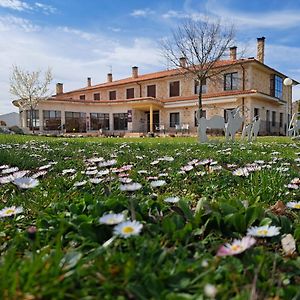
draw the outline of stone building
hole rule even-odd
[[[184,74],[181,68],[140,75],[138,67],[133,66],[131,77],[115,81],[111,72],[107,76],[107,82],[93,85],[91,79],[87,77],[87,83],[85,87],[75,90],[65,92],[62,83],[56,84],[56,94],[49,99],[40,103],[34,113],[33,127],[41,132],[49,133],[63,128],[65,132],[102,132],[108,135],[119,135],[162,131],[168,133],[174,133],[181,130],[185,130],[191,133],[196,133],[197,129],[196,113],[198,106],[198,93],[199,83],[190,75]],[[262,121],[260,134],[284,134],[287,115],[287,102],[289,115],[292,98],[292,86],[284,86],[283,81],[287,76],[269,66],[264,63],[264,57],[265,37],[257,38],[257,57],[237,59],[237,47],[230,48],[230,59],[218,61],[214,67],[220,70],[219,75],[215,78],[207,79],[203,88],[203,108],[207,119],[217,114],[222,116],[226,115],[225,111],[240,107],[247,123],[257,114]],[[30,127],[29,111],[21,111],[21,127]],[[299,83],[293,80],[294,85]],[[181,63],[186,63],[183,58]],[[17,100],[13,103],[17,106]]]

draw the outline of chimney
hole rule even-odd
[[[112,82],[113,81],[113,77],[112,73],[108,73],[107,76],[107,82]]]
[[[236,60],[237,58],[237,48],[236,46],[232,46],[231,48],[230,46],[230,60]]]
[[[182,67],[186,67],[186,57],[182,57],[178,60],[180,61],[180,66]]]
[[[87,77],[87,86],[90,87],[91,87],[92,83],[91,85],[91,77]]]
[[[63,94],[63,83],[57,83],[56,86],[56,95]]]
[[[265,37],[260,37],[262,38],[257,38],[257,60],[261,62],[262,63],[264,63],[264,55],[265,41]]]
[[[133,66],[132,69],[132,77],[134,78],[138,78],[138,67],[137,66]]]

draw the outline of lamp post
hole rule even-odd
[[[293,83],[293,80],[292,79],[287,77],[287,78],[284,79],[283,84],[288,87],[288,92],[286,104],[286,136],[290,135],[289,134],[288,132],[289,122],[289,99],[290,101],[289,97],[290,97],[289,87],[291,87]]]

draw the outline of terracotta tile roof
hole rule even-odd
[[[176,69],[166,70],[157,72],[140,75],[136,78],[130,77],[118,80],[115,80],[111,82],[108,82],[78,89],[63,93],[65,94],[87,91],[99,88],[112,87],[116,86],[130,83],[134,83],[142,81],[156,79],[183,74],[182,69]],[[250,59],[228,60],[223,60],[217,61],[214,68],[216,68],[234,65],[251,61],[257,61],[253,58],[248,58]]]

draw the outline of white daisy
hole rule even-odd
[[[136,191],[142,188],[142,185],[139,183],[132,183],[128,184],[120,185],[120,190],[123,191],[127,191],[131,192]]]
[[[100,219],[99,217],[99,222],[103,224],[111,225],[115,225],[120,223],[124,221],[125,217],[123,214],[114,214],[110,213],[112,214],[104,214]]]
[[[85,180],[83,181],[78,181],[73,184],[74,187],[80,187],[86,184],[88,182]]]
[[[71,174],[75,173],[77,171],[74,169],[65,169],[62,171],[62,175]]]
[[[250,227],[247,231],[247,235],[249,235],[259,237],[271,237],[276,236],[280,234],[280,227],[265,225],[266,226],[261,226],[257,227],[257,226]]]
[[[20,169],[17,167],[11,167],[13,168],[9,168],[2,170],[2,174],[7,174],[15,172],[16,172]]]
[[[182,167],[181,166],[181,171],[183,171],[187,172],[192,170],[193,168],[193,166],[191,165],[187,165]]]
[[[288,202],[286,205],[288,208],[295,209],[300,209],[300,202]]]
[[[142,229],[143,225],[140,222],[136,221],[125,221],[115,226],[114,230],[114,234],[126,238],[134,235],[138,235]]]
[[[47,164],[49,165],[44,165],[38,168],[38,170],[41,170],[39,171],[49,169],[51,166],[51,164]]]
[[[245,177],[249,176],[249,170],[248,172],[247,168],[239,168],[237,169],[231,173],[235,176],[245,176]]]
[[[47,171],[40,171],[36,173],[31,176],[31,177],[35,179],[39,177],[43,176],[47,174]]]
[[[162,186],[166,184],[166,181],[164,180],[154,180],[156,181],[152,181],[150,184],[152,188],[153,186],[153,188]]]
[[[94,184],[98,184],[102,182],[103,180],[104,179],[96,178],[92,178],[88,180],[90,181],[90,182]]]
[[[176,196],[172,196],[174,197],[168,197],[164,199],[165,202],[170,203],[175,203],[179,202],[180,198]]]
[[[122,183],[128,184],[132,182],[132,179],[130,178],[125,177],[121,177],[120,179],[119,177],[119,181]]]
[[[7,207],[1,210],[0,211],[0,217],[6,217],[22,213],[23,212],[23,208],[22,207],[10,206],[12,207]]]
[[[14,180],[15,178],[11,175],[8,176],[0,177],[0,184],[5,184],[10,182]]]
[[[23,189],[27,189],[34,188],[39,185],[39,181],[37,179],[30,177],[24,177],[20,178],[17,178],[12,182],[20,188]]]

